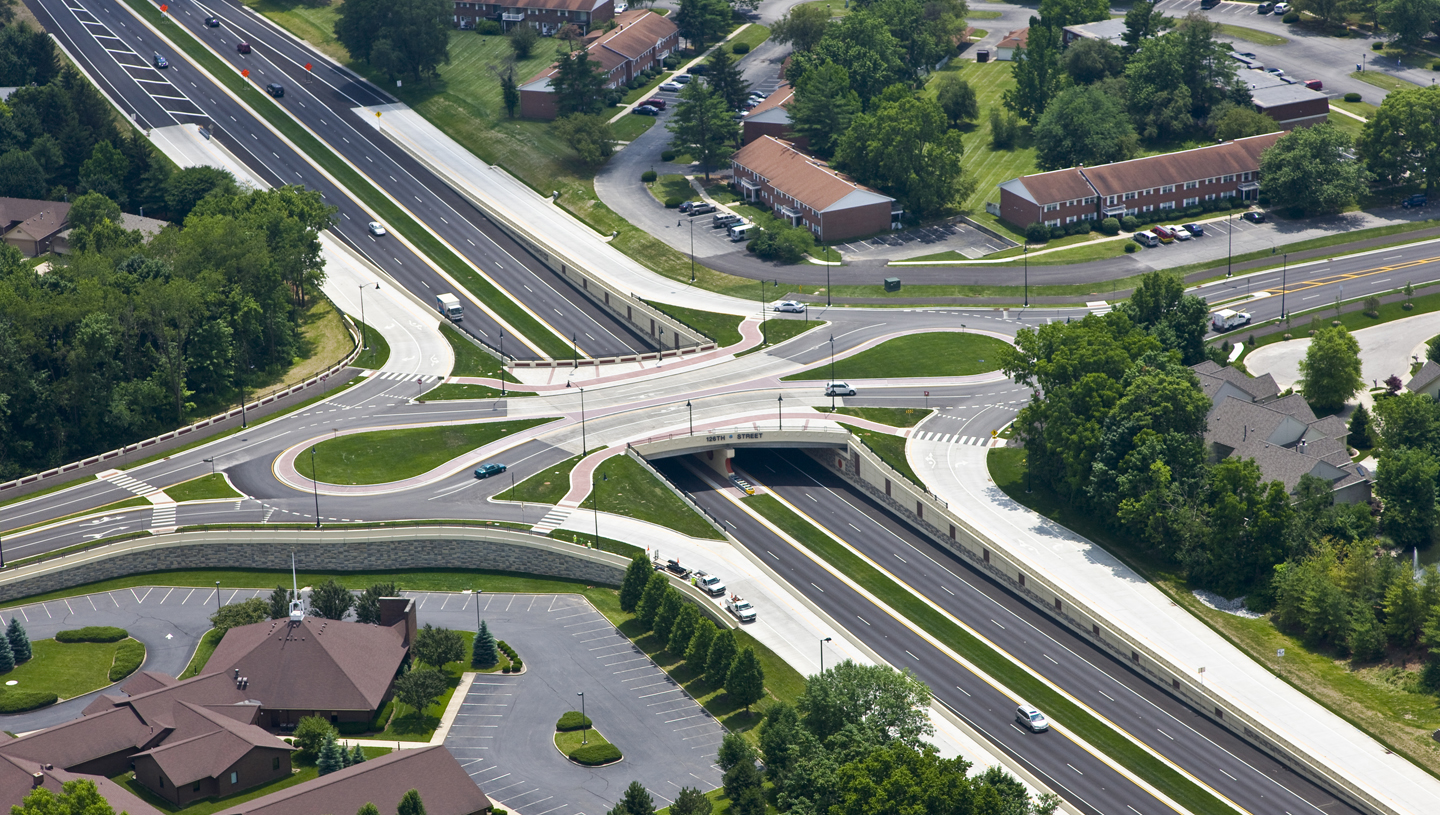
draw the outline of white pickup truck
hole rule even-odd
[[[703,571],[695,571],[692,576],[692,582],[695,586],[713,597],[720,596],[726,593],[726,587],[722,580],[717,576],[709,574]]]
[[[742,623],[753,622],[756,618],[756,612],[749,602],[744,600],[736,595],[731,595],[724,603],[725,609],[734,616]]]

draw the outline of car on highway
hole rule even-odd
[[[662,111],[666,109],[667,105],[667,101],[659,97],[653,97],[642,104],[648,105]]]
[[[277,83],[269,83],[266,87],[266,92],[274,98],[282,98],[285,92],[283,84]]]
[[[504,472],[508,469],[506,464],[501,463],[486,463],[475,469],[474,474],[476,478],[484,479]]]
[[[632,110],[633,114],[649,116],[658,116],[660,111],[656,108],[647,104],[638,106]]]
[[[1287,13],[1291,10],[1290,4],[1285,2],[1275,3],[1271,13],[1276,16],[1281,16]]]
[[[725,594],[726,587],[722,580],[717,576],[698,570],[692,574],[692,581],[695,586],[708,594],[712,596],[719,596]]]
[[[1049,729],[1048,719],[1036,708],[1027,704],[1023,704],[1016,708],[1015,719],[1029,730],[1036,733],[1045,731]]]
[[[772,309],[777,312],[802,313],[806,311],[806,305],[797,301],[788,300],[778,302]]]
[[[1149,230],[1163,243],[1172,243],[1175,239],[1175,235],[1169,228],[1162,225],[1158,225]]]
[[[248,42],[241,41],[237,43],[237,51],[241,54],[250,54],[252,49]]]
[[[826,384],[825,392],[825,396],[855,396],[857,391],[846,382],[830,382]]]
[[[1252,223],[1263,223],[1267,220],[1264,211],[1252,210],[1245,212],[1242,216],[1243,219]]]
[[[368,225],[368,229],[371,234],[377,236],[382,236],[387,234],[387,230],[382,224],[377,221],[371,221]]]
[[[205,18],[205,25],[212,28],[220,26],[220,22],[217,17],[212,15]]]
[[[1183,225],[1183,228],[1191,235],[1195,237],[1200,237],[1204,235],[1204,229],[1203,225],[1196,223],[1188,223]]]
[[[749,602],[735,595],[732,595],[724,601],[724,608],[737,618],[741,623],[752,622],[756,619],[756,612]]]
[[[1192,234],[1185,228],[1178,226],[1172,226],[1168,228],[1176,239],[1180,241],[1188,241],[1192,239]]]
[[[155,52],[154,57],[154,66],[158,69],[164,69],[168,68],[168,62],[165,57]]]
[[[659,86],[659,91],[679,93],[683,89],[683,85],[673,81],[666,81]]]

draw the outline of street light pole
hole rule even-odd
[[[826,637],[821,640],[820,647],[820,671],[822,675],[824,672],[824,644],[832,641],[832,637]]]
[[[362,312],[362,348],[365,352],[369,350],[367,324],[366,326],[363,299],[363,291],[371,285],[368,282],[363,284],[358,284],[361,308]],[[378,282],[374,284],[377,291],[379,287]]]
[[[598,528],[598,487],[592,487],[592,513],[594,517],[595,545],[596,550],[600,548],[600,538]],[[602,472],[602,482],[608,482],[608,474]]]
[[[505,367],[505,358],[503,348],[504,333],[502,329],[499,334],[500,359],[501,365],[500,378],[502,397],[506,396]]]
[[[474,591],[476,602],[476,628],[477,636],[480,629],[480,613],[479,598],[483,590],[478,588]]]
[[[689,221],[691,234],[690,237],[691,273],[691,284],[695,284],[695,264],[694,241],[694,227],[695,221],[693,217]]]
[[[578,695],[580,697],[582,705],[582,745],[587,744],[588,734],[588,728],[585,713],[585,707],[584,692],[579,692]]]
[[[215,474],[215,466],[214,457],[204,458],[203,461],[207,463],[212,463],[212,476],[216,475]]]
[[[588,451],[588,445],[586,433],[585,410],[583,397],[584,391],[583,387],[579,389],[581,410],[582,414],[582,449],[581,456],[584,457]]]
[[[827,308],[831,307],[831,263],[829,259],[829,251],[827,247],[826,256],[826,268],[827,282],[826,286],[827,300]]]
[[[1023,256],[1024,254],[1024,300],[1023,307],[1028,308],[1028,239],[1024,245]]]
[[[783,432],[783,394],[777,396],[777,418],[779,425],[779,429]]]
[[[1280,317],[1284,320],[1285,313],[1286,278],[1288,271],[1288,253],[1282,255],[1282,307]]]
[[[829,339],[830,347],[830,383],[833,384],[835,375],[834,370],[835,361],[834,358],[834,339],[833,332]],[[835,393],[833,389],[827,388],[830,392],[832,400],[832,412],[836,409],[835,399]]]
[[[689,435],[693,436],[693,408],[691,402],[687,400],[686,406],[688,415],[689,429]]]
[[[760,293],[759,302],[762,320],[761,322],[762,342],[762,348],[766,343],[767,336],[766,329],[766,319],[767,315],[764,305],[764,281],[762,278],[759,282]]]
[[[1227,237],[1228,241],[1227,256],[1227,271],[1226,278],[1232,277],[1233,245],[1233,235],[1234,231],[1233,224],[1233,211],[1227,215]]]
[[[216,591],[217,611],[221,610],[220,591],[220,581],[215,581]]]
[[[312,461],[312,491],[314,496],[315,506],[316,529],[321,528],[321,522],[320,513],[318,505],[318,492],[317,475],[315,467],[315,458],[316,448],[313,444],[310,453]]]

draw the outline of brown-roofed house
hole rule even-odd
[[[668,18],[646,10],[629,10],[615,16],[616,28],[603,32],[592,32],[588,37],[587,51],[591,59],[597,62],[606,88],[621,87],[649,68],[658,65],[678,46],[678,29]],[[558,113],[550,79],[556,72],[556,66],[552,65],[519,87],[521,117],[539,119],[555,119]]]
[[[0,233],[5,243],[15,247],[28,256],[35,257],[48,251],[55,236],[65,228],[68,221],[69,203],[17,198],[0,198]]]
[[[115,812],[130,815],[162,815],[159,811],[120,785],[101,775],[82,775],[57,768],[53,765],[0,754],[0,802],[7,806],[18,806],[34,789],[43,788],[58,796],[63,790],[63,784],[70,781],[87,780],[95,784],[98,792],[111,806]]]
[[[544,36],[550,36],[567,24],[577,25],[582,33],[602,25],[614,16],[614,0],[506,0],[496,3],[455,2],[452,19],[456,26],[462,30],[473,29],[478,20],[488,19],[500,22],[503,31],[507,31],[518,25],[527,25],[538,30]]]
[[[252,723],[233,719],[234,710],[218,710],[181,701],[174,709],[174,731],[162,744],[135,755],[133,761],[136,780],[177,807],[202,798],[227,796],[251,787],[291,776],[290,746]],[[253,706],[253,715],[258,714],[258,706]]]
[[[1017,51],[1024,50],[1028,44],[1029,28],[1022,28],[1010,32],[996,44],[996,59],[1002,61],[1013,61]]]
[[[1187,208],[1205,201],[1234,197],[1250,200],[1258,196],[1260,154],[1285,134],[1269,133],[1189,150],[1097,166],[1072,168],[1019,177],[1000,184],[1000,218],[1020,228],[1039,221],[1048,226],[1065,225],[1080,221]]]
[[[855,182],[819,160],[797,150],[790,144],[766,135],[744,146],[731,157],[734,183],[745,200],[766,206],[793,226],[806,226],[822,241],[840,241],[898,228],[901,211],[894,199]]]
[[[775,91],[748,112],[742,122],[742,144],[748,144],[762,136],[771,136],[777,139],[789,141],[798,149],[804,150],[808,148],[808,137],[795,138],[791,130],[791,120],[788,108],[794,97],[794,91],[788,82],[782,82]]]
[[[335,772],[276,793],[223,810],[219,815],[315,815],[356,812],[367,803],[374,803],[382,815],[395,815],[400,798],[410,789],[417,789],[428,815],[479,815],[490,811],[492,803],[444,746],[433,746],[401,750]]]

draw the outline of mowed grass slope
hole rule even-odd
[[[356,434],[323,442],[315,446],[312,471],[312,455],[306,450],[296,459],[296,469],[302,476],[333,484],[375,484],[404,479],[425,473],[456,457],[518,432],[554,419],[530,419],[376,431]]]

